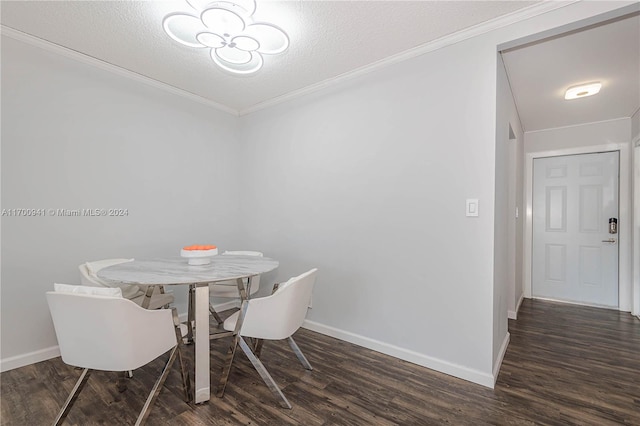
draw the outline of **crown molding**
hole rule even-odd
[[[620,117],[616,118],[595,121],[589,122],[580,123],[554,127],[542,129],[538,129],[524,132],[526,134],[541,133],[550,131],[554,131],[585,126],[602,124],[614,122],[624,120],[630,120],[630,117]]]
[[[448,35],[357,69],[263,102],[238,110],[223,105],[187,91],[85,54],[0,24],[0,33],[4,35],[49,51],[57,53],[69,58],[142,83],[216,109],[234,116],[242,116],[317,92],[378,70],[407,60],[489,32],[575,3],[582,0],[568,0],[564,1],[545,1],[479,24]]]
[[[240,110],[238,115],[242,116],[292,100],[330,87],[370,73],[391,65],[399,63],[407,60],[460,42],[521,21],[576,3],[582,0],[567,0],[565,1],[545,1],[476,25],[445,36],[354,70],[303,88]]]
[[[0,25],[0,34],[45,50],[53,52],[84,64],[92,66],[119,76],[127,78],[190,100],[234,116],[239,116],[238,111],[234,109],[218,103],[184,90],[113,64],[71,49],[11,28],[4,25]]]
[[[640,147],[640,133],[636,135],[632,135],[633,138],[631,144],[635,147]],[[638,108],[631,116],[631,120],[633,121],[635,116],[639,114],[640,114],[640,108]],[[638,120],[640,120],[640,117],[638,117]]]

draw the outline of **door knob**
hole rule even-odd
[[[602,242],[612,243],[616,243],[616,240],[613,238],[608,238],[610,239],[602,240]]]

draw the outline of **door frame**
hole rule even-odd
[[[525,206],[525,225],[523,255],[523,268],[524,298],[532,298],[532,272],[533,210],[533,160],[538,158],[597,153],[618,151],[620,156],[619,167],[619,223],[626,225],[620,227],[618,239],[619,249],[618,278],[618,291],[619,295],[618,310],[628,312],[632,311],[633,294],[640,294],[640,290],[637,285],[632,285],[632,230],[630,148],[629,143],[612,143],[609,144],[526,153],[525,158],[524,198]]]
[[[633,305],[632,313],[640,318],[640,231],[640,143],[640,133],[632,141],[631,148],[634,152],[633,169],[633,187],[635,191],[633,198],[634,202],[634,211],[633,215],[634,219],[633,243],[634,247],[632,251],[633,255],[632,267],[633,271]],[[638,114],[639,112],[634,113]]]

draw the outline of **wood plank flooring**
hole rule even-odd
[[[244,355],[238,350],[225,397],[195,406],[182,401],[180,376],[177,367],[172,371],[149,417],[148,425],[544,425],[640,425],[640,321],[628,313],[540,301],[524,300],[518,320],[509,322],[511,339],[495,389],[489,389],[307,330],[296,332],[295,339],[313,366],[313,371],[304,370],[285,342],[266,342],[263,351],[263,361],[292,404],[293,410],[282,409]],[[50,425],[81,371],[65,365],[57,358],[0,374],[0,425]],[[69,425],[124,425],[133,423],[164,361],[160,359],[136,371],[125,392],[119,393],[114,384],[120,375],[95,371],[66,420]],[[212,342],[212,381],[217,381],[228,339]],[[190,347],[186,357],[193,359]]]

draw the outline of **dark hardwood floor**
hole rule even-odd
[[[281,409],[244,355],[238,351],[225,397],[195,406],[182,402],[180,376],[176,365],[151,412],[148,425],[438,425],[540,425],[640,425],[640,320],[626,313],[540,301],[524,300],[518,320],[509,322],[511,339],[495,389],[490,389],[306,330],[298,330],[295,339],[315,369],[311,372],[303,369],[285,342],[266,342],[261,358],[293,405],[293,410]],[[57,358],[1,374],[1,425],[50,425],[81,371],[64,364]],[[119,393],[114,385],[119,374],[95,372],[69,414],[67,425],[121,425],[133,423],[163,363],[161,359],[136,371],[125,392]],[[212,380],[217,380],[228,339],[212,342]]]

